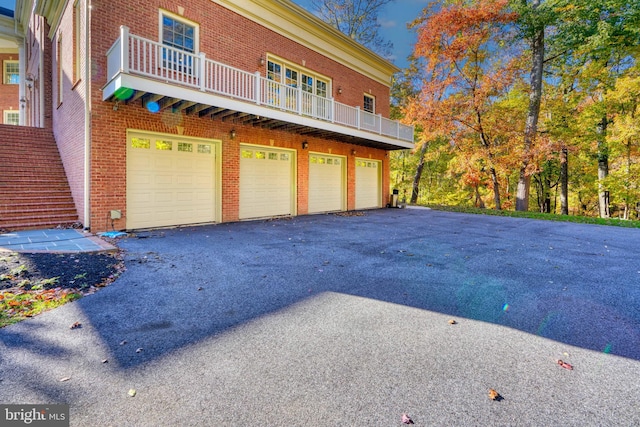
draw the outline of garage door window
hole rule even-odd
[[[210,144],[198,144],[198,153],[203,154],[211,154],[211,153],[212,148]]]
[[[255,158],[261,160],[266,158],[265,152],[257,151],[255,153]]]
[[[246,158],[249,159],[253,157],[253,152],[250,150],[242,150],[242,158]]]
[[[172,141],[170,141],[156,140],[156,142],[155,146],[156,150],[165,151],[171,151],[173,147],[173,145]]]
[[[193,150],[193,145],[190,143],[179,142],[178,145],[178,151],[185,152],[192,152]]]

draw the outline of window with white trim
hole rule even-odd
[[[3,122],[4,124],[13,125],[19,125],[19,111],[11,110],[5,110],[3,113]]]
[[[364,111],[371,113],[375,113],[375,97],[371,95],[365,93],[364,96],[363,103],[363,107]]]
[[[195,23],[177,15],[164,11],[160,11],[160,27],[161,43],[168,47],[163,49],[163,62],[165,67],[170,68],[176,71],[190,72],[193,65],[193,58],[191,54],[198,54],[198,48],[199,26]]]
[[[3,60],[4,68],[4,84],[20,84],[20,79],[19,60]]]
[[[325,98],[327,97],[330,79],[326,77],[280,59],[270,58],[267,62],[267,78],[294,88],[300,88],[305,92]]]

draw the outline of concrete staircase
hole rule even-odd
[[[78,222],[78,216],[55,140],[52,131],[39,128],[5,125],[0,125],[0,230],[7,231],[44,228],[66,227]]]

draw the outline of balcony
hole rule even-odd
[[[108,82],[103,88],[103,101],[131,103],[139,101],[144,105],[152,102],[160,109],[166,109],[215,118],[272,129],[286,130],[305,135],[329,138],[355,144],[387,149],[413,148],[413,127],[337,102],[331,98],[320,97],[263,77],[258,72],[250,73],[206,58],[205,53],[193,54],[169,47],[157,42],[130,34],[127,27],[121,26],[120,36],[107,52],[107,64]]]

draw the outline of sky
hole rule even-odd
[[[387,5],[385,10],[379,14],[378,20],[381,26],[381,35],[387,40],[391,41],[394,47],[391,62],[402,69],[408,65],[406,59],[412,52],[413,46],[415,43],[415,32],[407,30],[407,24],[412,21],[420,15],[424,7],[428,5],[428,0],[396,0],[392,3]],[[310,0],[293,0],[293,2],[306,9],[312,12]]]
[[[0,7],[11,10],[15,10],[15,0],[0,0]]]

